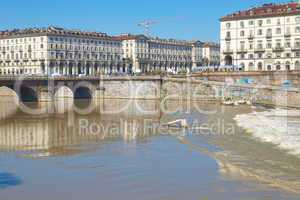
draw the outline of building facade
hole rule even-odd
[[[132,35],[110,36],[104,33],[94,32],[85,32],[54,27],[40,29],[36,28],[20,30],[4,31],[0,31],[0,75],[4,75],[8,74],[15,75],[25,74],[56,75],[85,75],[94,76],[117,73],[136,73],[140,72],[144,73],[156,71],[161,72],[163,71],[177,73],[181,71],[190,71],[192,67],[199,66],[202,64],[202,43],[199,41],[191,41],[167,40],[156,38],[148,38],[142,35]]]
[[[238,66],[241,70],[250,71],[261,71],[300,70],[300,8],[299,4],[294,2],[295,3],[279,4],[265,4],[260,7],[251,8],[251,9],[234,13],[221,18],[221,65]]]
[[[208,42],[206,44],[205,42],[202,49],[203,65],[204,66],[219,66],[220,64],[220,45],[216,43],[212,43]]]
[[[184,41],[169,39],[169,40],[157,38],[149,38],[143,35],[134,35],[126,34],[119,37],[122,41],[123,45],[123,56],[125,60],[132,64],[132,68],[134,72],[150,72],[161,71],[168,72],[177,73],[181,71],[190,71],[194,67],[202,65],[202,46],[203,44],[199,41]]]
[[[21,74],[46,74],[77,75],[81,74],[88,75],[92,75],[107,74],[119,71],[126,71],[122,57],[122,42],[114,37],[109,36],[103,33],[93,32],[86,32],[66,30],[61,28],[50,27],[43,29],[31,29],[7,31],[0,32],[0,74],[12,74],[16,75]]]

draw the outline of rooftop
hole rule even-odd
[[[148,37],[144,35],[139,35],[127,34],[123,34],[119,36],[116,37],[119,38],[121,40],[146,40],[151,42],[152,43],[168,44],[175,45],[190,45],[202,43],[201,44],[203,43],[197,40],[194,40],[190,41],[186,40],[168,39],[164,39],[156,37]]]
[[[282,16],[286,16],[300,14],[300,4],[295,2],[291,2],[293,3],[277,4],[272,3],[268,4],[263,4],[262,6],[256,7],[246,10],[236,12],[223,17],[219,20],[224,21],[238,20],[245,19],[258,18],[269,17]]]
[[[22,36],[31,35],[58,35],[79,36],[83,36],[97,38],[108,38],[115,39],[115,37],[110,36],[105,33],[99,32],[92,32],[76,30],[66,29],[58,27],[50,26],[46,28],[35,28],[17,29],[0,31],[0,38],[18,37]]]
[[[220,48],[220,44],[212,42],[205,42],[203,45],[203,47],[207,47],[216,48]]]

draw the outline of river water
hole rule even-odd
[[[225,107],[213,102],[190,102],[170,101],[160,102],[152,100],[118,100],[108,99],[97,102],[75,101],[61,99],[52,104],[38,105],[31,105],[25,109],[9,97],[2,97],[0,101],[0,200],[18,199],[27,200],[44,199],[42,200],[65,199],[80,200],[84,199],[123,200],[195,200],[265,200],[300,199],[300,185],[299,127],[300,117],[298,112],[251,106]],[[182,129],[177,127],[167,128],[164,124],[176,119],[186,119],[190,129]],[[37,112],[36,109],[43,109],[48,112]]]

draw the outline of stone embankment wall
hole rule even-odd
[[[300,90],[293,87],[287,88],[276,86],[257,84],[258,83],[249,84],[227,83],[223,81],[207,81],[201,80],[198,78],[191,77],[187,78],[166,78],[154,80],[144,80],[140,81],[136,80],[110,81],[104,81],[100,84],[102,89],[97,98],[109,98],[124,99],[128,98],[143,99],[180,100],[184,101],[189,100],[220,100],[225,97],[244,98],[250,100],[254,103],[279,106],[300,108]]]
[[[125,80],[119,81],[113,80],[106,80],[101,82],[100,85],[101,90],[98,93],[98,98],[124,99],[128,99],[132,98],[139,99],[162,99],[166,98],[169,100],[210,100],[215,99],[215,90],[208,84],[203,84],[202,81],[187,79],[172,79],[164,78],[166,79],[144,80]]]

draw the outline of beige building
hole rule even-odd
[[[110,36],[104,33],[94,32],[86,32],[53,27],[47,28],[34,28],[21,30],[3,31],[0,32],[0,75],[40,74],[41,75],[67,75],[71,76],[82,75],[97,76],[102,74],[125,73],[151,72],[155,71],[159,72],[163,71],[168,72],[177,73],[181,71],[189,71],[194,67],[202,65],[202,43],[199,41],[183,41],[170,39],[148,38],[142,35],[132,35]]]
[[[236,66],[243,70],[250,71],[256,71],[295,70],[300,70],[300,7],[298,3],[288,3],[286,4],[265,4],[261,6],[237,12],[221,18],[221,65],[225,65]]]
[[[204,43],[202,50],[203,64],[205,66],[219,66],[220,64],[220,45],[216,43],[206,42],[208,43]]]
[[[123,46],[123,55],[124,59],[128,62],[132,64],[133,72],[152,72],[157,70],[162,71],[168,72],[177,73],[181,71],[190,71],[194,67],[202,65],[202,43],[199,41],[183,41],[170,39],[150,38],[143,35],[135,35],[125,34],[118,37],[122,40]]]
[[[93,32],[84,32],[52,27],[42,29],[31,29],[7,31],[0,32],[0,75],[7,74],[46,74],[77,75],[81,74],[88,75],[92,75],[107,74],[119,71],[125,71],[122,58],[122,42],[116,38],[103,33]]]

